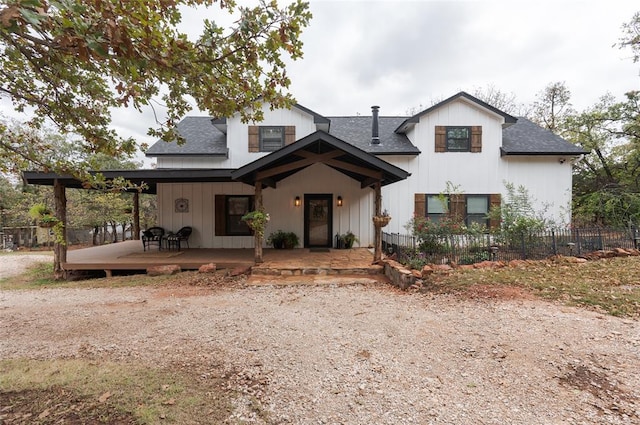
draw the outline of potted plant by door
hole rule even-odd
[[[354,243],[358,242],[359,244],[359,240],[355,234],[350,231],[348,231],[344,234],[340,235],[340,247],[346,249],[350,249],[352,248]]]
[[[277,230],[276,232],[272,232],[269,236],[267,240],[267,244],[272,245],[274,249],[283,249],[284,247],[285,236],[285,232],[281,230]]]
[[[292,249],[296,247],[299,243],[299,239],[297,235],[293,232],[287,232],[286,234],[285,232],[284,243],[284,248],[287,249]]]

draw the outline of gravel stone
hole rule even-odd
[[[181,365],[194,370],[200,378],[225,377],[230,388],[239,391],[229,423],[292,424],[627,424],[640,423],[640,326],[637,320],[623,319],[533,299],[462,298],[458,296],[408,293],[378,282],[349,285],[272,285],[224,287],[181,286],[0,291],[0,358],[83,358],[146,362],[150,365]],[[3,256],[1,270],[8,263]]]

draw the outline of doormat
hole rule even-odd
[[[311,248],[310,251],[312,253],[329,253],[330,251],[330,249],[328,248]]]
[[[130,253],[126,255],[117,258],[169,258],[181,255],[185,252],[183,251],[150,251],[146,252],[138,252]]]

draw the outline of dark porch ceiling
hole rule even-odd
[[[361,187],[368,187],[379,181],[384,186],[407,178],[410,174],[403,170],[331,135],[323,131],[317,131],[277,151],[263,157],[236,170],[231,173],[232,179],[252,185],[261,180],[264,186],[276,187],[278,182],[316,163],[322,163],[360,182]]]
[[[101,173],[108,181],[117,178],[123,178],[137,185],[146,185],[142,193],[157,194],[157,183],[192,182],[232,182],[231,175],[232,169],[160,169],[150,170],[147,169],[143,170],[114,170],[95,172],[90,172],[93,174]],[[55,173],[49,173],[33,171],[25,171],[23,177],[27,183],[38,185],[47,185],[52,186],[56,178],[68,188],[77,188],[81,189],[85,188],[82,182],[70,175],[59,175]]]

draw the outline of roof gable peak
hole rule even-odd
[[[414,126],[419,122],[421,117],[454,101],[461,100],[474,104],[494,114],[501,116],[506,124],[512,124],[517,122],[517,118],[505,112],[500,110],[468,93],[464,91],[461,91],[456,94],[444,100],[439,102],[407,119],[396,129],[396,133],[402,133]]]

